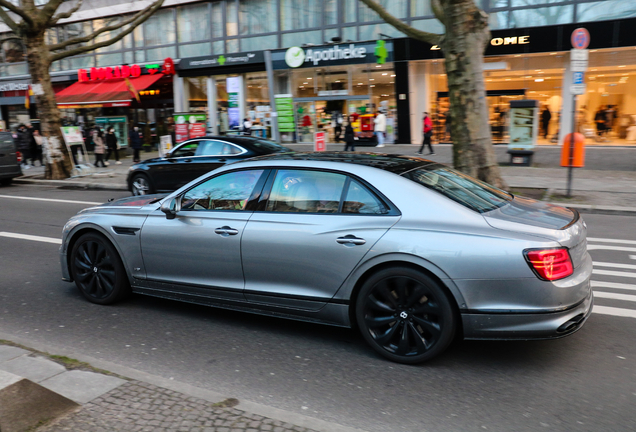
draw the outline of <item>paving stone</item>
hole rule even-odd
[[[63,366],[50,360],[40,357],[21,356],[0,364],[0,368],[3,370],[28,379],[37,383],[46,379],[64,372],[66,372],[66,368]]]
[[[20,348],[7,345],[0,345],[0,362],[4,362],[18,357],[23,355],[27,355],[31,352]],[[2,369],[2,365],[0,363],[0,369]]]
[[[119,378],[92,372],[75,370],[65,372],[40,382],[40,385],[60,394],[80,404],[86,403],[112,390],[127,382]],[[115,397],[109,397],[106,403],[119,405],[119,399]]]

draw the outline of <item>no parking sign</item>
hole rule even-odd
[[[583,28],[578,28],[573,31],[571,38],[571,43],[574,49],[585,49],[588,47],[590,40],[590,35],[587,29]]]

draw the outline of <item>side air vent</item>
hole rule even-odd
[[[112,229],[116,234],[123,235],[135,235],[138,230],[139,232],[139,228],[123,227],[119,227],[113,226]]]

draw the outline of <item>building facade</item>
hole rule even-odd
[[[426,110],[435,114],[437,138],[442,140],[451,138],[443,135],[447,98],[442,52],[408,39],[357,0],[234,0],[204,1],[172,0],[140,27],[117,44],[83,55],[62,60],[51,66],[56,91],[61,91],[78,81],[78,70],[138,64],[145,71],[169,58],[174,59],[178,75],[160,89],[153,88],[126,107],[63,108],[67,123],[89,123],[99,116],[127,115],[130,122],[158,123],[175,112],[206,112],[210,129],[220,133],[232,127],[235,118],[251,117],[269,133],[277,104],[286,94],[292,103],[294,131],[281,131],[281,140],[310,141],[313,131],[326,130],[333,141],[338,112],[345,116],[385,109],[389,115],[395,142],[420,142],[421,114]],[[616,125],[606,139],[622,139],[622,125],[635,110],[632,87],[636,81],[636,44],[629,35],[636,12],[634,0],[478,0],[489,15],[493,38],[486,54],[485,77],[495,141],[506,142],[506,111],[511,99],[536,98],[553,113],[548,130],[548,138],[567,128],[566,119],[560,120],[559,112],[568,112],[569,32],[580,25],[589,29],[592,39],[587,91],[580,99],[581,122],[593,129],[595,112],[610,105],[616,113]],[[0,53],[0,113],[11,129],[24,120],[37,118],[37,111],[24,108],[25,86],[30,81],[22,47],[18,40],[3,42]],[[119,0],[87,0],[81,10],[47,34],[50,44],[86,34],[121,19],[141,8],[142,3]],[[444,27],[433,17],[429,0],[380,0],[393,14],[419,29],[441,33]],[[326,54],[294,68],[283,62],[289,47]],[[365,47],[365,57],[332,58],[334,52]],[[239,83],[239,92],[227,92],[228,80],[230,84]],[[378,63],[377,48],[387,56]],[[9,28],[0,24],[0,38]],[[267,66],[266,56],[271,56],[271,71]]]

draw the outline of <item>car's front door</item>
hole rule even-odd
[[[173,191],[186,184],[191,175],[188,171],[192,168],[191,163],[197,152],[201,140],[196,139],[185,142],[174,149],[167,157],[156,163],[150,164],[150,171],[157,191]]]
[[[378,197],[364,185],[342,173],[282,169],[277,171],[267,202],[263,210],[254,212],[243,232],[242,250],[243,266],[246,281],[245,294],[247,301],[316,310],[332,298],[349,274],[371,248],[399,218],[395,213],[391,213]]]
[[[251,213],[244,210],[250,195],[263,185],[256,186],[264,170],[240,170],[221,174],[202,183],[184,193],[181,200],[181,208],[174,219],[167,219],[165,214],[160,210],[153,212],[142,227],[140,239],[146,280],[169,284],[184,292],[234,299],[243,299],[244,280],[241,262],[241,237]]]

